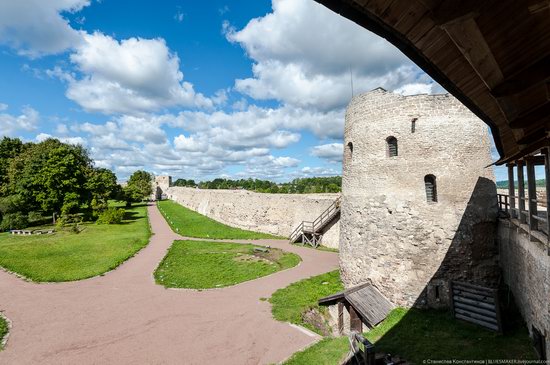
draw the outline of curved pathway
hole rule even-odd
[[[336,254],[289,245],[286,241],[262,240],[253,243],[269,245],[299,254],[303,260],[300,266],[228,288],[198,292],[190,290],[171,290],[155,284],[152,274],[174,240],[182,238],[171,231],[155,206],[148,207],[153,234],[148,246],[117,269],[102,276],[77,282],[40,284],[26,282],[6,272],[0,272],[0,308],[13,324],[5,351],[0,351],[0,364],[261,364],[278,362],[319,339],[287,324],[272,319],[270,304],[259,299],[271,296],[274,291],[300,279],[337,269],[338,259]]]

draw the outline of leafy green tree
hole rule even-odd
[[[10,164],[12,159],[19,155],[23,151],[24,145],[21,140],[17,138],[13,139],[12,138],[4,137],[0,142],[0,196],[7,195],[8,191],[8,185],[9,181],[8,174],[8,168]]]
[[[123,188],[125,200],[129,206],[133,202],[138,202],[143,200],[147,198],[152,195],[153,191],[152,183],[153,181],[153,176],[149,173],[142,170],[138,170],[131,175],[126,186]]]
[[[97,215],[108,208],[108,201],[116,196],[119,187],[117,183],[116,175],[110,170],[103,168],[95,168],[90,171],[90,174],[86,183],[86,188],[90,191],[91,197],[91,207],[95,214]]]
[[[11,161],[8,172],[10,193],[20,195],[30,210],[41,210],[49,213],[75,210],[77,206],[81,206],[87,204],[89,196],[86,186],[87,178],[92,167],[92,163],[86,150],[82,147],[62,143],[55,139],[49,139],[40,143],[28,146],[23,152]]]

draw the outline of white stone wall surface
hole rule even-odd
[[[542,333],[546,333],[547,338],[546,353],[550,355],[550,297],[550,256],[545,245],[537,241],[531,241],[527,233],[508,220],[500,220],[498,227],[498,238],[500,249],[500,258],[504,281],[509,287],[513,294],[516,303],[531,333],[533,325]]]
[[[487,126],[451,95],[426,95],[404,96],[377,89],[353,98],[346,112],[340,247],[340,262],[342,278],[347,288],[370,280],[393,304],[408,306],[448,306],[448,280],[465,280],[483,285],[497,281],[498,274],[495,238],[497,210],[496,190],[492,168],[485,167],[492,164]],[[427,202],[424,177],[430,174],[436,176],[437,202]],[[387,137],[396,137],[398,142],[398,157],[388,157]]]
[[[178,187],[170,187],[164,191],[170,199],[192,210],[228,225],[253,231],[268,233],[287,238],[303,220],[312,221],[333,203],[340,194],[281,194],[259,193],[242,190],[215,190]],[[339,232],[339,221],[324,234],[322,244],[327,247],[338,248]]]

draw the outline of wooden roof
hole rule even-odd
[[[376,325],[386,318],[389,313],[394,307],[392,303],[384,296],[372,284],[366,283],[337,293],[319,300],[319,304],[324,305],[329,305],[344,299],[348,301],[364,320],[372,327]]]
[[[543,146],[547,146],[550,127],[550,0],[319,0],[315,0],[334,11],[385,38],[397,47],[480,118],[490,126],[501,158],[498,164],[529,154]]]

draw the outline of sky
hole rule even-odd
[[[137,169],[189,179],[206,180],[218,177],[267,179],[282,182],[301,177],[340,175],[345,108],[352,96],[350,79],[352,74],[355,94],[381,87],[401,94],[438,93],[446,92],[391,44],[311,0],[165,0],[161,1],[141,0],[0,0],[0,136],[19,137],[26,141],[41,141],[50,137],[85,146],[98,167],[110,168],[122,181]],[[497,180],[507,179],[505,170],[496,169]],[[493,159],[498,158],[493,147]]]

